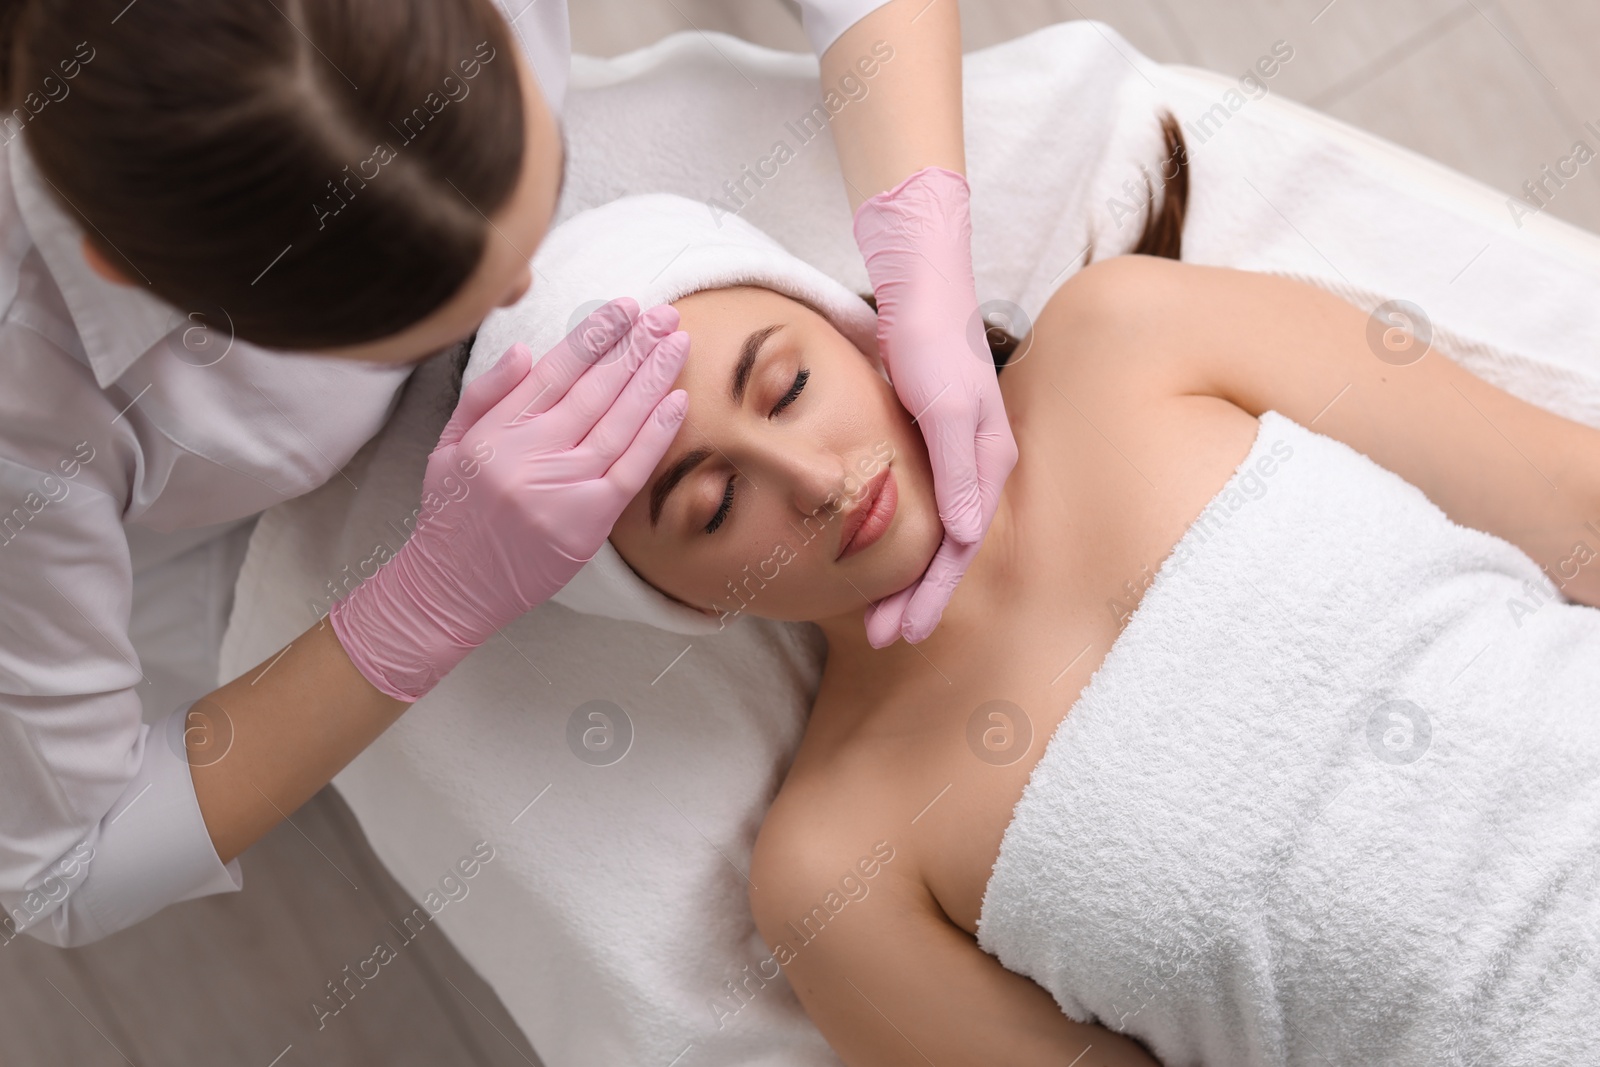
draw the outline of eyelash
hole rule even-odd
[[[803,390],[809,377],[809,369],[801,368],[798,372],[794,381],[787,393],[777,403],[772,410],[771,414],[775,414],[785,408],[797,398]]]
[[[726,519],[731,511],[734,494],[735,474],[727,480],[721,504],[704,529],[707,534],[714,533]],[[789,390],[774,406],[769,415],[775,415],[794,402],[804,389],[809,378],[809,369],[800,368]]]

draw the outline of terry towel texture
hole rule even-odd
[[[1035,768],[1004,837],[977,927],[982,948],[1050,990],[1066,1014],[1138,1036],[1167,1066],[1539,1064],[1590,1063],[1600,1043],[1600,611],[1528,592],[1552,585],[1526,553],[1500,538],[1455,524],[1418,489],[1349,447],[1268,410],[1250,454],[1183,537]]]

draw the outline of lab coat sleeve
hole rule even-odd
[[[22,933],[64,948],[94,941],[146,918],[170,903],[243,887],[238,859],[224,866],[214,849],[195,796],[183,731],[188,708],[148,709],[153,723],[143,721],[140,664],[128,635],[133,574],[118,500],[97,484],[88,464],[72,464],[73,445],[66,444],[60,466],[0,459],[0,653],[0,908],[0,944]]]
[[[801,0],[802,23],[817,56],[821,56],[849,27],[871,12],[882,6],[888,0]]]

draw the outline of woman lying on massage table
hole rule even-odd
[[[1548,940],[1595,927],[1594,893],[1571,880],[1595,856],[1585,843],[1534,880],[1471,895],[1469,882],[1519,846],[1492,836],[1471,854],[1407,855],[1413,833],[1451,844],[1430,813],[1476,810],[1397,750],[1392,724],[1427,729],[1390,707],[1368,747],[1369,711],[1391,695],[1444,703],[1429,649],[1458,669],[1482,640],[1455,654],[1469,616],[1503,620],[1546,673],[1511,676],[1504,647],[1478,662],[1520,699],[1502,713],[1561,724],[1548,741],[1507,734],[1548,762],[1581,747],[1591,799],[1600,765],[1600,727],[1574,727],[1563,715],[1600,722],[1600,611],[1546,602],[1512,628],[1502,602],[1541,566],[1562,571],[1567,599],[1600,605],[1600,565],[1585,566],[1600,543],[1600,432],[1536,408],[1479,379],[1436,351],[1402,357],[1369,346],[1369,315],[1319,290],[1286,279],[1132,255],[1096,262],[1061,284],[999,377],[1020,454],[992,527],[933,634],[923,643],[870,647],[861,605],[913,583],[942,541],[923,438],[875,364],[814,307],[757,284],[704,288],[674,300],[692,352],[676,383],[690,394],[688,417],[662,463],[611,533],[610,546],[659,593],[711,615],[815,622],[827,637],[827,663],[804,741],[759,835],[749,880],[758,929],[811,1017],[847,1064],[1174,1064],[1450,1062],[1450,1040],[1493,1051],[1513,1019],[1529,1051],[1595,1027],[1600,1001],[1544,958]],[[1151,588],[1172,598],[1222,564],[1231,536],[1246,551],[1309,552],[1281,582],[1266,557],[1223,577],[1245,607],[1161,635],[1174,659],[1130,662],[1131,674],[1154,679],[1121,716],[1144,723],[1138,749],[1101,753],[1113,776],[1062,782],[1040,757],[1088,758],[1107,732],[1070,738],[1063,721],[1105,724],[1109,711],[1079,700]],[[1343,824],[1325,770],[1361,762],[1390,802],[1349,841],[1307,834]],[[552,241],[544,277],[579,271],[605,293],[610,249],[590,232],[583,242]],[[1178,568],[1174,549],[1238,469],[1244,505]],[[1057,831],[1055,865],[1028,870],[1030,841],[1018,838],[1005,894],[1002,840],[1026,811]],[[1438,710],[1434,762],[1479,759],[1460,745],[1501,746],[1493,732],[1459,742]],[[1402,567],[1434,591],[1372,619]],[[1449,697],[1461,715],[1501,719],[1466,698],[1491,684],[1469,672]],[[1381,884],[1340,882],[1344,850],[1367,857]],[[1207,780],[1177,794],[1163,786],[1184,763]],[[1162,672],[1197,662],[1210,673],[1183,688]],[[675,249],[709,239],[690,230],[663,240]],[[1203,707],[1209,691],[1232,694],[1223,709]],[[1282,528],[1292,507],[1307,512],[1302,528]],[[1545,985],[1528,1001],[1531,962]],[[1486,931],[1483,945],[1448,924]],[[1539,813],[1552,836],[1568,826]]]

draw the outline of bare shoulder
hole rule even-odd
[[[905,819],[886,819],[884,809],[871,804],[851,812],[853,796],[825,793],[829,778],[804,772],[786,784],[762,828],[752,863],[750,897],[760,934],[807,1013],[843,1062],[853,1067],[920,1067],[930,1061],[924,1050],[938,1050],[940,1063],[1004,1063],[1027,1067],[1077,1063],[1116,1067],[1154,1067],[1155,1062],[1127,1038],[1067,1018],[1044,989],[1003,967],[942,914],[916,872],[911,847],[884,827],[909,825]]]
[[[1069,277],[1052,295],[1041,318],[1063,319],[1092,327],[1158,319],[1163,309],[1184,298],[1199,276],[1218,270],[1163,258],[1143,255],[1121,255],[1095,262]]]
[[[751,904],[763,933],[822,902],[834,915],[883,884],[917,882],[905,843],[884,832],[884,794],[869,775],[851,773],[851,765],[859,761],[846,744],[822,757],[802,752],[769,809],[758,834],[751,861]]]
[[[1188,277],[1211,269],[1166,258],[1143,255],[1120,255],[1097,261],[1081,269],[1065,281],[1052,296],[1050,303],[1058,303],[1079,313],[1097,309],[1113,312],[1124,309],[1148,310],[1150,304],[1142,297],[1148,286],[1166,287],[1182,285]]]
[[[1392,323],[1312,285],[1275,275],[1131,256],[1104,261],[1086,268],[1059,289],[1040,316],[1035,335],[1049,329],[1057,359],[1070,362],[1072,372],[1104,386],[1103,392],[1149,399],[1185,396],[1216,397],[1255,417],[1271,409],[1314,431],[1345,443],[1418,487],[1452,520],[1513,542],[1538,563],[1572,578],[1562,592],[1581,603],[1600,604],[1600,568],[1576,569],[1600,549],[1600,532],[1591,523],[1600,506],[1600,431],[1533,405],[1474,375],[1447,354]]]
[[[905,748],[886,749],[876,730],[869,728],[884,706],[868,706],[856,686],[840,683],[831,671],[825,674],[797,755],[760,828],[752,857],[750,902],[763,935],[792,939],[802,917],[810,917],[813,928],[821,922],[850,925],[852,917],[883,907],[891,896],[896,910],[931,902],[907,830],[910,815],[901,811],[913,793],[905,779],[913,762]]]
[[[908,941],[896,933],[908,917],[933,915],[935,907],[914,870],[910,850],[857,809],[853,818],[839,796],[823,796],[817,784],[800,780],[798,790],[787,784],[766,816],[758,836],[749,871],[749,901],[761,938],[817,1022],[818,1001],[836,1001],[838,974],[851,972],[864,945],[894,954],[906,950]]]
[[[1023,414],[1049,392],[1042,384],[1071,381],[1074,389],[1130,409],[1144,406],[1146,401],[1185,392],[1159,336],[1165,325],[1184,316],[1186,304],[1197,297],[1192,286],[1197,268],[1158,257],[1126,255],[1099,261],[1075,273],[1051,295],[999,380],[1009,413]]]
[[[852,836],[847,825],[828,825],[801,809],[774,809],[763,824],[751,863],[751,904],[764,935],[775,938],[794,933],[783,929],[787,921],[804,927],[804,920],[816,919],[811,925],[819,929],[851,904],[859,904],[877,889],[905,879],[885,877],[898,861],[905,867],[903,853],[889,837],[866,833]]]
[[[1081,353],[1103,354],[1109,349],[1119,353],[1116,362],[1096,361],[1107,373],[1138,377],[1143,383],[1168,385],[1172,391],[1183,391],[1180,369],[1172,364],[1173,346],[1168,342],[1184,324],[1193,324],[1217,289],[1236,287],[1245,279],[1267,277],[1143,255],[1122,255],[1093,263],[1068,279],[1050,297],[1035,326],[1035,337],[1053,342],[1047,345],[1070,359]]]

